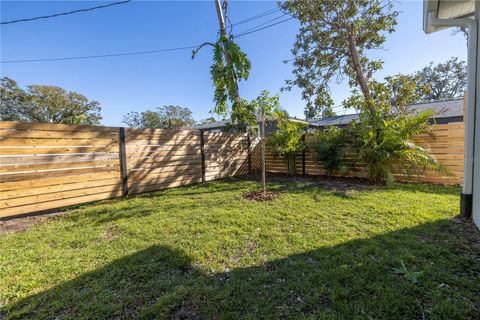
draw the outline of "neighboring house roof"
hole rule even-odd
[[[329,126],[333,125],[336,126],[341,125],[348,124],[354,120],[358,119],[358,114],[348,114],[344,115],[336,116],[326,118],[318,119],[313,119],[309,120],[310,123],[316,126]]]
[[[444,118],[463,117],[463,106],[464,108],[463,98],[457,98],[455,99],[429,102],[414,104],[410,105],[409,107],[419,112],[432,109],[435,111],[435,115],[433,118],[437,119],[440,118]],[[354,120],[358,119],[358,114],[348,114],[344,115],[318,119],[310,119],[309,122],[315,126],[346,125]]]
[[[464,109],[464,101],[462,97],[453,99],[429,102],[419,103],[407,106],[419,112],[433,109],[435,113],[434,119],[447,118],[457,118],[463,117]],[[294,121],[307,122],[312,126],[316,126],[321,127],[333,125],[336,126],[346,125],[353,121],[358,119],[358,114],[348,114],[331,117],[318,119],[308,119],[307,121],[290,116],[290,120]],[[203,125],[193,127],[196,129],[203,129],[208,130],[224,128],[229,124],[229,120],[222,120]]]
[[[194,126],[195,129],[212,129],[226,127],[229,123],[229,121],[227,120],[221,120],[223,121],[219,121],[213,122],[203,125]]]
[[[411,107],[418,111],[422,111],[431,109],[435,110],[435,114],[434,118],[462,117],[464,113],[464,98],[457,98],[455,99],[445,100],[429,102],[414,104],[409,107]]]
[[[197,129],[202,129],[206,130],[211,129],[216,129],[225,127],[229,125],[230,121],[228,120],[221,120],[223,121],[218,121],[209,123],[204,125],[195,126],[194,128]],[[305,123],[309,123],[307,121],[293,117],[289,117],[290,120],[293,121],[297,121]]]

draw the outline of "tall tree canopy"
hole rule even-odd
[[[382,61],[369,59],[366,55],[366,50],[381,48],[386,39],[385,34],[393,32],[397,22],[398,11],[393,10],[393,3],[389,0],[325,0],[303,1],[288,0],[280,4],[282,8],[300,21],[301,27],[297,36],[292,52],[294,56],[294,73],[295,78],[286,82],[286,90],[296,86],[301,87],[303,99],[307,101],[307,107],[304,114],[308,117],[321,117],[322,111],[331,109],[332,103],[330,96],[330,83],[335,80],[341,81],[346,75],[352,88],[359,88],[367,100],[372,100],[368,84],[374,72],[382,68]]]
[[[195,123],[194,119],[193,119],[191,110],[185,107],[173,105],[165,105],[167,106],[158,107],[153,111],[149,110],[142,112],[130,112],[125,115],[123,121],[128,127],[148,128],[178,129],[182,127],[194,125]]]
[[[83,95],[76,92],[66,90],[57,86],[32,85],[28,86],[26,90],[19,88],[16,82],[9,78],[5,77],[1,79],[0,96],[0,120],[8,121],[9,120],[14,121],[48,123],[82,124],[87,125],[99,125],[102,118],[100,114],[101,109],[98,102],[90,100]]]
[[[421,101],[428,101],[450,99],[458,97],[463,95],[467,84],[467,67],[465,61],[461,61],[457,57],[453,57],[446,62],[435,64],[432,62],[421,70],[416,72],[415,74],[418,78],[419,91],[421,86],[427,86],[430,90],[420,92],[423,92],[419,99]]]
[[[21,113],[22,107],[26,102],[27,95],[25,91],[18,87],[18,86],[15,80],[5,77],[0,79],[0,120],[7,121],[21,121]]]
[[[216,118],[211,116],[212,117],[209,117],[202,119],[196,122],[198,123],[195,124],[200,125],[205,125],[219,121]],[[222,118],[222,121],[226,119]]]

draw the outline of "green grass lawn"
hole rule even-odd
[[[454,219],[459,210],[459,188],[427,185],[397,185],[391,188],[379,187],[352,188],[341,192],[320,186],[311,181],[288,181],[279,179],[269,187],[282,191],[282,196],[270,202],[259,203],[242,199],[242,192],[258,189],[258,183],[245,180],[227,180],[180,188],[83,206],[35,225],[23,231],[0,234],[0,318],[11,319],[247,319],[269,318],[352,319],[480,319],[480,238],[470,225]],[[407,270],[399,272],[403,262]]]

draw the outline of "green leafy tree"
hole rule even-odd
[[[380,0],[329,0],[301,1],[289,0],[281,3],[281,7],[287,12],[298,19],[301,25],[292,52],[294,56],[293,66],[295,79],[286,81],[286,89],[291,89],[294,85],[302,88],[302,96],[307,102],[306,116],[320,116],[323,109],[331,108],[330,83],[335,80],[341,81],[346,75],[352,88],[359,88],[372,109],[371,96],[368,84],[374,72],[382,68],[382,61],[369,59],[366,54],[367,50],[380,49],[386,40],[385,34],[393,32],[397,22],[398,12],[393,10],[393,2]]]
[[[279,96],[278,94],[271,96],[268,90],[263,90],[259,96],[250,102],[251,109],[252,109],[255,116],[254,124],[258,121],[258,118],[263,118],[266,120],[273,120],[280,116],[281,117],[287,117],[287,113],[280,108]]]
[[[214,117],[207,117],[207,118],[199,120],[197,123],[197,125],[206,125],[212,123],[217,122],[217,119]]]
[[[147,128],[160,128],[173,130],[188,126],[191,126],[195,124],[191,110],[185,107],[173,105],[165,105],[167,106],[158,107],[153,111],[149,110],[142,112],[130,112],[125,115],[123,121],[128,127]]]
[[[163,128],[162,120],[161,119],[159,113],[155,111],[148,110],[143,112],[139,112],[133,111],[128,113],[123,117],[123,121],[128,127],[135,128]]]
[[[434,65],[432,62],[427,66],[414,74],[418,78],[419,94],[419,101],[430,101],[450,99],[462,96],[466,90],[467,80],[467,67],[465,62],[460,60],[456,57],[453,57],[445,62]],[[426,86],[430,89],[426,92],[420,87]]]
[[[267,90],[263,90],[259,96],[254,100],[250,104],[255,113],[255,121],[256,123],[259,116],[260,120],[261,138],[261,143],[262,181],[263,192],[266,193],[266,160],[265,156],[266,148],[266,142],[265,125],[266,119],[271,121],[274,119],[279,118],[280,114],[286,117],[286,113],[280,111],[279,102],[279,95],[269,96],[269,92]]]
[[[419,170],[432,169],[444,174],[449,174],[446,170],[430,152],[427,148],[418,144],[413,140],[414,136],[424,133],[432,134],[432,129],[429,120],[434,113],[433,109],[420,112],[407,108],[409,104],[418,99],[416,81],[410,77],[400,75],[388,78],[383,82],[371,81],[370,87],[376,108],[367,107],[368,103],[363,95],[359,93],[354,94],[346,101],[347,105],[360,110],[358,121],[353,122],[348,131],[353,137],[352,147],[357,153],[357,159],[365,166],[369,179],[377,181],[385,181],[389,184],[393,183],[395,170],[401,170],[409,176],[412,172],[418,173]]]
[[[27,100],[27,93],[23,89],[19,88],[15,80],[5,77],[0,79],[0,120],[5,121],[23,121],[21,111]]]
[[[23,112],[26,118],[31,122],[42,122],[93,125],[99,125],[102,118],[100,114],[101,109],[98,102],[89,100],[84,96],[78,93],[67,91],[59,87],[53,86],[33,85],[28,87],[28,101],[27,106]]]
[[[11,120],[27,122],[52,123],[78,124],[87,125],[99,125],[102,118],[100,114],[101,109],[98,102],[90,100],[81,94],[55,86],[35,85],[28,86],[26,92],[17,86],[16,82],[8,78],[3,78],[1,82],[1,104],[2,108],[1,115],[1,120]]]
[[[273,133],[269,138],[268,143],[272,148],[275,154],[284,158],[287,165],[288,171],[289,174],[294,175],[296,171],[296,165],[295,156],[305,148],[305,143],[302,138],[305,133],[307,125],[303,123],[289,120],[285,117],[281,117],[277,122],[278,130]]]
[[[331,175],[336,171],[344,173],[348,172],[349,166],[345,158],[345,154],[348,148],[347,134],[346,130],[333,126],[328,126],[326,131],[321,131],[319,130],[315,132],[316,141],[312,145],[313,149],[315,152],[315,158],[318,163],[320,163],[325,170],[327,175]]]
[[[187,126],[192,126],[195,122],[192,116],[192,112],[189,108],[173,105],[169,105],[165,106],[156,108],[159,115],[163,125],[163,128],[170,129],[175,129]]]
[[[304,110],[304,114],[306,119],[320,118],[324,118],[331,117],[335,116],[336,114],[333,110],[333,106],[334,102],[329,95],[324,97],[325,101],[318,103],[320,104],[306,102],[307,103]]]

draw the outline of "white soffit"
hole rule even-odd
[[[423,28],[426,33],[430,33],[447,28],[445,27],[436,27],[431,25],[429,21],[428,16],[429,12],[437,12],[437,18],[444,19],[450,19],[472,17],[474,16],[475,6],[475,0],[424,0],[423,15]]]
[[[437,17],[441,19],[445,19],[462,18],[467,17],[474,14],[475,8],[475,0],[456,0],[458,1],[453,0],[445,1],[440,0],[438,4],[438,12]]]

